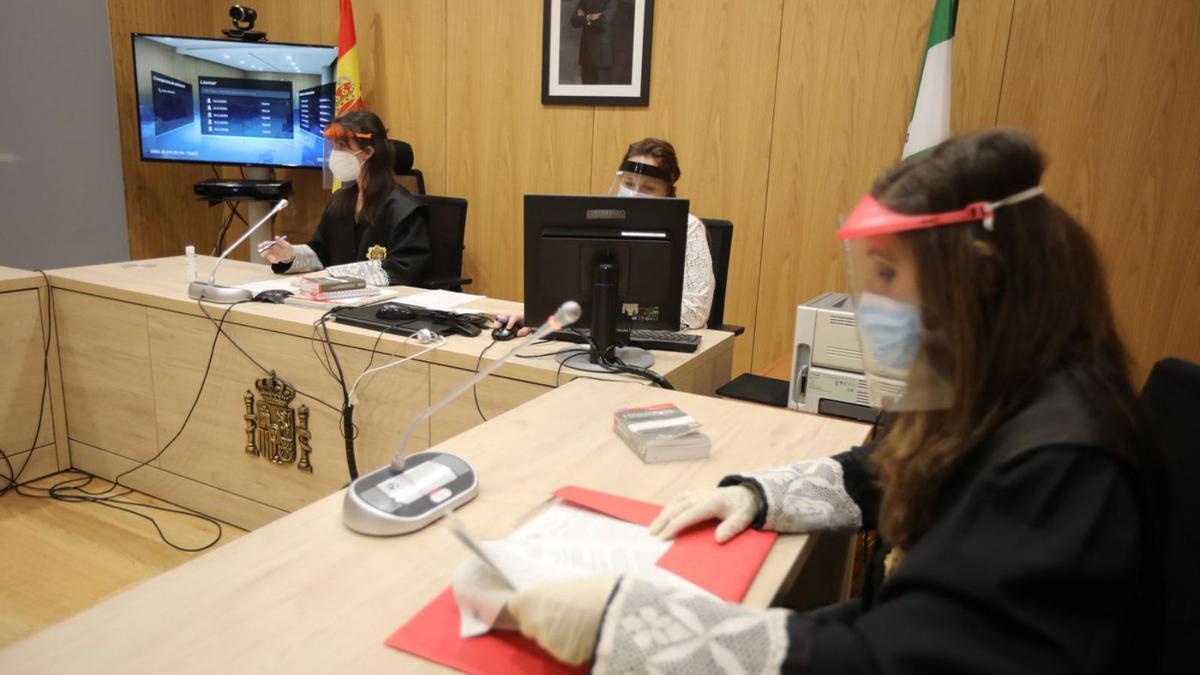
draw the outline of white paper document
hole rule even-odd
[[[461,293],[444,290],[431,290],[401,298],[400,302],[409,305],[434,310],[449,310],[457,306],[485,298],[487,296]]]
[[[492,628],[513,629],[503,609],[514,592],[549,582],[600,575],[615,576],[632,574],[669,586],[683,586],[700,593],[708,592],[655,565],[672,543],[651,536],[644,527],[565,504],[556,504],[534,517],[506,539],[494,541],[480,541],[471,536],[456,518],[447,517],[451,534],[475,554],[476,558],[458,567],[453,582],[453,591],[460,610],[462,638],[482,635]]]

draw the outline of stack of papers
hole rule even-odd
[[[448,311],[463,304],[483,299],[485,295],[474,295],[443,290],[432,290],[401,298],[404,304],[432,310]]]
[[[644,462],[649,463],[705,458],[711,451],[711,439],[699,429],[700,423],[672,403],[656,405],[632,408],[620,408],[614,412],[614,431]]]
[[[707,595],[706,591],[655,564],[672,545],[649,534],[645,527],[566,504],[556,504],[530,520],[505,540],[481,541],[474,538],[455,517],[447,517],[450,533],[476,555],[481,564],[461,566],[455,576],[452,587],[460,610],[462,638],[483,635],[492,628],[512,629],[503,610],[509,598],[517,591],[540,584],[574,578],[633,574],[665,586],[681,588]]]

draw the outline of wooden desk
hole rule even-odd
[[[67,447],[57,343],[53,335],[46,335],[49,315],[45,280],[39,273],[0,266],[0,348],[0,354],[4,355],[4,372],[0,382],[0,446],[17,472],[25,465],[21,478],[26,480],[53,473],[71,465]],[[44,410],[36,442],[33,437],[40,410]],[[9,476],[9,467],[0,460],[0,475]],[[47,388],[44,365],[49,367],[49,383]],[[48,357],[44,353],[47,338],[50,345]]]
[[[0,652],[0,672],[59,673],[79,670],[128,673],[299,672],[328,673],[390,673],[445,672],[444,668],[384,646],[384,640],[450,583],[454,568],[468,555],[436,525],[400,538],[370,538],[352,533],[341,524],[341,491]],[[711,486],[728,473],[834,453],[864,440],[868,426],[725,400],[628,384],[578,380],[443,443],[439,448],[465,456],[480,473],[480,496],[457,511],[470,529],[489,539],[508,535],[516,519],[542,502],[556,488],[569,483],[661,503],[683,490]],[[701,421],[713,441],[713,454],[704,461],[643,465],[611,431],[611,410],[621,405],[643,405],[672,400]],[[803,559],[809,536],[781,536],[749,591],[746,605],[766,607],[793,565]]]
[[[320,309],[258,303],[234,306],[226,318],[226,331],[254,360],[291,384],[298,392],[292,405],[309,407],[314,472],[303,473],[293,463],[280,466],[246,453],[245,395],[265,373],[226,339],[218,340],[205,388],[184,431],[160,457],[154,457],[179,431],[203,378],[216,330],[195,301],[187,299],[183,257],[56,270],[50,273],[60,341],[68,438],[73,466],[109,478],[150,459],[150,463],[123,480],[127,485],[250,530],[338,490],[348,482],[340,421],[341,391],[318,357],[313,324],[323,313]],[[477,338],[453,336],[439,349],[382,373],[362,391],[355,415],[357,467],[364,472],[387,463],[404,426],[430,403],[470,376],[491,336],[486,332]],[[709,394],[730,378],[733,350],[732,334],[703,330],[702,346],[696,354],[658,353],[655,369],[681,390]],[[557,363],[549,359],[514,359],[477,387],[482,410],[489,418],[551,391],[559,378]],[[391,356],[413,355],[423,347],[398,337],[329,322],[329,334],[348,380]],[[418,450],[451,437],[482,422],[470,395],[456,399],[414,434],[409,450]],[[238,284],[274,277],[264,265],[225,260],[218,275],[221,283]],[[520,303],[486,299],[464,307],[499,313],[520,312]],[[215,259],[201,256],[198,272],[205,279]],[[214,320],[225,314],[226,306],[204,305]],[[485,354],[484,363],[506,351],[499,344]],[[547,344],[529,351],[545,354],[557,348]],[[567,382],[576,375],[564,369],[560,380]],[[399,288],[401,297],[422,290]]]

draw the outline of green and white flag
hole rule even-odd
[[[911,119],[907,132],[902,158],[906,158],[926,150],[948,138],[950,133],[951,73],[951,47],[955,31],[958,0],[936,0]]]

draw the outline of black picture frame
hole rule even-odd
[[[542,104],[553,105],[646,106],[649,102],[651,56],[654,0],[544,0],[542,66]],[[589,18],[572,20],[585,7],[601,17],[594,22]],[[601,34],[600,23],[608,21]]]

